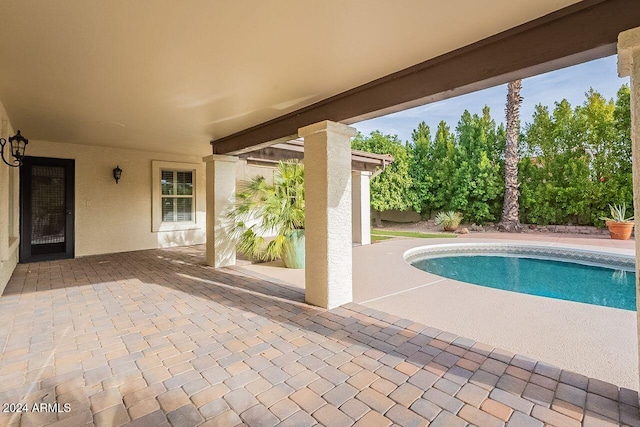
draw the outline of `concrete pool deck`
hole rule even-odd
[[[391,239],[371,245],[353,248],[354,302],[482,342],[628,388],[638,390],[638,368],[636,312],[516,293],[478,286],[436,276],[417,269],[408,264],[403,257],[405,251],[414,247],[444,243],[485,242],[512,242],[586,249],[624,254],[635,254],[634,241],[616,241],[602,236],[581,236],[561,234],[527,234],[480,233],[461,236],[457,239]],[[279,268],[277,263],[249,265],[242,268],[304,288],[304,271]]]

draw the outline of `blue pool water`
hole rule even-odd
[[[411,263],[417,268],[441,276],[473,284],[509,291],[629,310],[636,310],[635,276],[633,272],[552,260],[499,256],[449,256],[445,257],[425,259]]]

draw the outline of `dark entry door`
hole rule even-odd
[[[75,161],[71,159],[59,159],[35,157],[26,157],[20,171],[21,230],[20,255],[20,262],[31,262],[74,257],[74,177]]]

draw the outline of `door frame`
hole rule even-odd
[[[19,263],[26,263],[60,259],[74,258],[75,252],[75,159],[64,159],[26,156],[20,171],[20,238]],[[31,249],[31,222],[32,216],[31,195],[32,187],[31,166],[54,166],[63,167],[65,171],[65,208],[66,212],[64,252],[33,255]]]

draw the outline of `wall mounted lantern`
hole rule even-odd
[[[8,138],[8,141],[3,138],[0,138],[0,154],[5,164],[12,167],[18,167],[22,166],[25,153],[26,145],[28,144],[28,140],[21,135],[20,130],[18,130],[16,135]],[[9,147],[11,155],[13,158],[10,164],[5,157],[4,149],[7,143],[9,143]]]
[[[117,184],[121,177],[122,173],[122,169],[117,166],[113,170],[113,176]]]

